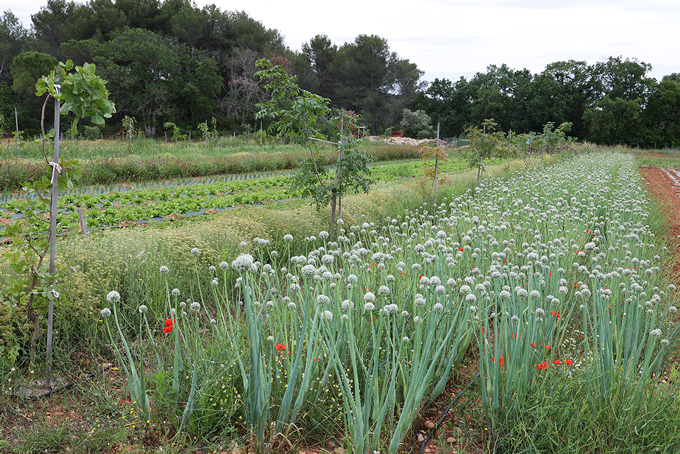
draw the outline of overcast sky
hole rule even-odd
[[[563,60],[586,60],[589,64],[615,56],[638,59],[654,66],[650,74],[658,80],[664,75],[680,71],[680,0],[451,0],[328,2],[304,0],[196,0],[197,6],[214,3],[222,10],[243,10],[266,27],[278,29],[291,49],[298,50],[316,34],[327,34],[334,44],[350,43],[359,34],[374,34],[387,39],[391,50],[414,63],[425,72],[424,79],[447,78],[455,81],[462,75],[469,80],[476,72],[484,72],[489,64],[505,64],[514,69],[526,68],[535,73],[540,72],[550,63]],[[30,16],[46,4],[46,0],[3,0],[1,11],[11,10],[30,29]]]

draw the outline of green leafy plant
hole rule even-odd
[[[127,115],[122,119],[122,124],[125,129],[128,140],[128,150],[129,154],[132,154],[132,139],[133,135],[136,130],[135,128],[136,120],[128,115]]]
[[[41,117],[43,157],[45,161],[44,174],[39,180],[25,183],[25,189],[31,196],[16,209],[25,216],[6,227],[5,233],[12,238],[12,249],[4,255],[9,261],[17,276],[10,278],[12,299],[25,307],[33,328],[30,345],[31,364],[35,361],[37,341],[40,333],[40,312],[48,306],[48,323],[47,356],[50,363],[53,303],[60,295],[54,286],[58,276],[55,263],[56,245],[56,236],[59,230],[57,220],[58,189],[73,188],[72,178],[78,177],[78,163],[71,160],[59,163],[58,132],[58,114],[56,127],[46,135],[44,129],[45,107],[48,99],[54,98],[59,102],[63,101],[59,114],[74,113],[73,133],[80,118],[91,116],[93,124],[101,124],[116,111],[109,99],[104,80],[94,74],[95,66],[89,64],[74,69],[73,63],[69,61],[61,64],[47,76],[42,77],[36,84],[36,96],[46,95]],[[48,159],[46,147],[50,137],[55,137],[53,160]],[[49,251],[49,270],[42,267]],[[59,180],[59,173],[64,173],[65,179]]]
[[[320,152],[314,139],[322,139],[315,126],[319,117],[328,113],[328,100],[299,88],[294,77],[289,76],[283,68],[266,60],[259,60],[257,64],[260,70],[255,74],[266,82],[265,87],[272,97],[269,101],[258,105],[257,118],[269,118],[278,120],[272,126],[277,132],[292,139],[299,138],[309,150],[310,159],[301,163],[301,169],[293,178],[292,189],[299,191],[306,197],[311,197],[314,204],[319,208],[331,205],[330,229],[333,234],[337,218],[341,218],[341,204],[342,194],[361,191],[367,193],[372,182],[368,165],[372,159],[361,150],[351,134],[358,116],[352,113],[342,116],[340,127],[339,155],[336,162],[332,162]]]
[[[186,134],[182,134],[180,129],[175,123],[169,122],[165,122],[163,126],[167,129],[171,129],[172,131],[172,140],[174,140],[176,146],[179,140],[184,140],[188,137],[187,136]]]
[[[476,126],[468,128],[467,132],[470,143],[469,148],[469,159],[471,167],[477,167],[478,171],[477,176],[477,184],[481,181],[483,177],[485,162],[495,157],[499,157],[504,153],[506,149],[504,137],[504,133],[499,131],[493,131],[498,126],[493,119],[488,119],[483,122],[482,129]]]

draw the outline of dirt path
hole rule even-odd
[[[650,168],[640,168],[640,172],[645,181],[648,183],[647,187],[649,194],[663,206],[668,218],[668,226],[667,237],[672,242],[677,243],[677,238],[680,233],[680,176],[672,169]],[[671,279],[674,284],[680,285],[680,251],[676,250],[675,258],[675,262],[672,269],[672,275]]]

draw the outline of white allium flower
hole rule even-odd
[[[166,266],[161,266],[160,269],[160,273],[163,274],[168,274],[169,272],[169,268]]]
[[[300,284],[294,283],[289,286],[291,287],[289,287],[292,292],[296,292],[301,290]]]
[[[198,255],[200,254],[200,250],[197,248],[192,248],[190,252],[191,252],[192,255]]]
[[[192,311],[196,311],[200,310],[201,304],[197,302],[192,302],[190,306],[190,307]]]
[[[274,336],[268,336],[267,339],[268,342],[273,343],[275,339]]]
[[[499,297],[504,300],[510,299],[511,295],[508,291],[504,290],[503,290],[499,293]]]
[[[116,291],[112,291],[108,293],[106,298],[108,302],[112,303],[116,303],[120,301],[121,298],[119,293]]]
[[[330,311],[324,311],[323,315],[324,319],[328,321],[332,321],[333,319],[333,313]]]
[[[438,303],[435,303],[433,307],[434,312],[438,313],[442,312],[443,308],[442,304]]]
[[[351,284],[353,284],[358,282],[358,279],[356,275],[352,274],[351,274],[347,276],[347,282]]]
[[[322,231],[319,233],[319,237],[322,239],[327,239],[329,237],[329,233],[326,231]]]
[[[343,321],[347,321],[349,320],[349,316],[347,314],[343,314],[341,317],[342,322]]]
[[[174,317],[175,315],[176,317],[176,310],[175,308],[171,308],[170,311],[170,315]]]
[[[218,322],[214,319],[210,319],[210,323],[214,325]]]
[[[670,306],[668,309],[668,312],[673,313],[677,313],[678,309],[674,306]]]
[[[229,264],[226,262],[224,261],[219,264],[219,268],[222,270],[227,270],[229,268]]]
[[[140,313],[146,313],[148,311],[148,307],[145,305],[140,305],[138,309]]]
[[[540,297],[540,292],[539,292],[536,290],[532,290],[529,295],[532,299],[539,299]]]
[[[438,285],[435,290],[436,293],[440,295],[442,295],[446,293],[446,288],[442,285]]]
[[[420,279],[420,284],[423,285],[428,285],[430,282],[428,277],[424,276],[423,275]]]
[[[234,270],[243,272],[244,271],[250,271],[254,264],[254,260],[251,254],[241,254],[232,262],[231,266]]]
[[[302,273],[303,277],[309,278],[313,276],[317,272],[316,268],[312,265],[305,265],[301,270],[301,275]]]
[[[409,337],[405,336],[402,338],[402,342],[405,343],[411,342],[410,341]]]
[[[390,295],[391,291],[390,291],[389,287],[382,285],[384,286],[380,286],[378,290],[378,294],[384,296]]]
[[[293,302],[289,302],[287,305],[288,309],[291,310],[291,311],[296,309],[296,304]]]
[[[408,317],[409,315],[408,311],[402,311],[401,313],[402,317]]]
[[[219,279],[215,278],[211,281],[211,285],[214,286],[218,286],[219,282],[218,284],[218,280]]]
[[[460,293],[463,294],[468,294],[472,291],[471,290],[470,286],[466,285],[462,285],[459,290]]]
[[[103,318],[107,318],[108,317],[111,315],[111,312],[109,308],[105,308],[101,310],[100,314]]]
[[[285,234],[283,238],[284,241],[289,243],[293,241],[293,236],[289,234]]]
[[[324,265],[329,265],[334,262],[335,257],[332,255],[326,254],[322,256],[321,261]]]
[[[216,271],[216,267],[211,265],[209,268],[209,272],[214,273]]]
[[[239,244],[241,248],[246,248],[247,246],[247,242],[243,241],[241,242],[239,243],[241,244]]]
[[[662,333],[661,329],[655,329],[651,331],[650,332],[650,336],[651,336],[655,338],[660,338],[662,334]]]
[[[661,341],[661,345],[666,346],[668,346],[670,343],[668,339],[662,339]]]
[[[543,317],[545,315],[545,311],[543,309],[539,308],[537,308],[535,312],[538,317]]]
[[[414,301],[414,306],[417,307],[423,307],[426,305],[426,301],[424,297],[422,295],[418,294],[417,294]]]
[[[320,305],[326,305],[330,303],[330,299],[328,296],[324,295],[318,295],[317,298],[317,303]]]
[[[329,271],[324,271],[322,275],[322,279],[328,281],[332,281],[334,277],[332,273]]]
[[[527,297],[528,295],[528,294],[527,290],[521,288],[516,291],[518,297]]]
[[[368,312],[373,312],[371,311],[375,310],[375,306],[374,304],[370,302],[366,302],[364,306],[364,310]]]
[[[418,316],[415,316],[413,322],[414,320],[414,324],[418,324],[422,322],[422,318]]]
[[[473,303],[477,301],[477,296],[471,293],[466,296],[465,301],[468,303]],[[475,306],[470,306],[473,307]]]
[[[367,302],[375,302],[376,298],[376,296],[371,292],[367,292],[364,296],[364,300]]]
[[[470,306],[469,308],[472,313],[476,313],[477,311],[477,307],[475,306]]]
[[[519,317],[515,315],[514,314],[511,318],[512,323],[513,322],[517,322],[519,321]]]

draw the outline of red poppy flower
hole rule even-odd
[[[502,366],[504,365],[504,362],[503,357],[500,357],[499,361],[499,365]]]
[[[459,250],[459,251],[463,252],[461,251],[464,251],[464,248],[460,247]]]
[[[573,361],[569,359],[565,361],[568,366],[571,366],[573,362]]]
[[[168,333],[171,332],[176,322],[176,320],[171,318],[167,318],[165,322],[164,333]]]
[[[554,359],[556,360],[553,360],[553,364],[558,365],[562,362],[558,359]]]
[[[286,346],[281,343],[278,344],[274,347],[279,351],[286,349]]]
[[[542,370],[544,367],[544,365],[540,363],[536,365],[536,366],[538,370]]]
[[[548,351],[549,350],[552,348],[548,345],[545,345],[545,347]]]
[[[536,347],[536,343],[532,343],[530,344],[534,349]]]

